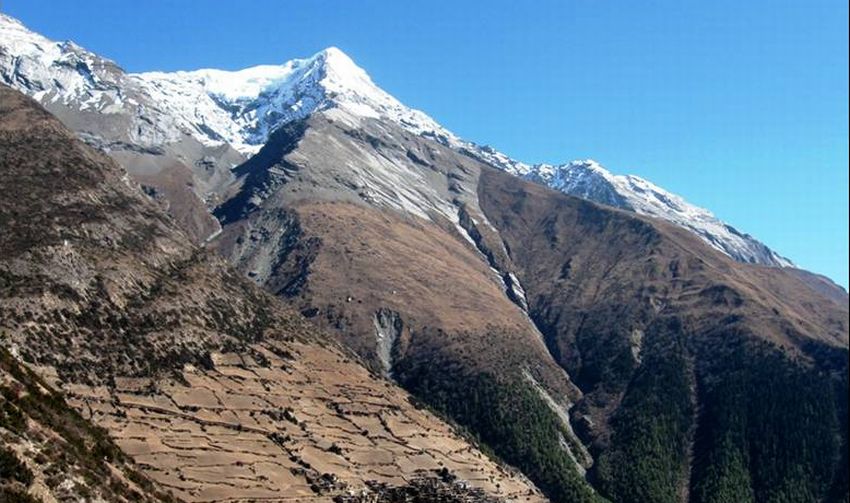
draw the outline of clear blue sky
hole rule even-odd
[[[801,265],[848,286],[848,10],[847,0],[752,1],[698,0],[641,1],[625,0],[489,1],[234,1],[4,0],[1,8],[52,39],[70,39],[113,59],[129,71],[191,69],[202,67],[236,68],[306,56],[332,44],[341,48],[372,75],[377,83],[409,105],[423,109],[453,131],[476,142],[489,144],[526,162],[558,162],[592,156],[615,172],[638,174],[709,209],[738,228],[752,234]]]

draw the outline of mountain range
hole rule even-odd
[[[190,162],[195,194],[207,205],[219,201],[222,182],[199,169],[225,160],[234,164],[259,150],[273,130],[322,110],[347,115],[342,120],[357,121],[366,118],[388,120],[408,132],[430,138],[505,171],[579,197],[671,221],[696,233],[712,246],[739,261],[778,266],[794,265],[754,238],[717,219],[711,212],[693,205],[639,177],[614,175],[592,160],[555,165],[527,165],[491,148],[460,139],[422,112],[406,106],[375,85],[367,74],[339,49],[331,47],[307,59],[295,59],[281,65],[257,66],[238,71],[207,70],[126,74],[115,64],[70,42],[56,43],[32,32],[11,17],[0,18],[0,39],[4,40],[0,76],[5,83],[34,97],[78,129],[90,143],[115,151],[128,150],[132,152],[165,149],[180,162]],[[135,170],[150,170],[146,163]],[[113,123],[124,122],[117,129]]]
[[[49,499],[95,494],[107,500],[174,498],[191,501],[318,499],[341,501],[463,501],[712,502],[847,501],[848,293],[825,278],[799,269],[763,244],[643,178],[614,175],[591,159],[556,165],[528,165],[457,136],[382,90],[344,52],[332,47],[306,59],[236,71],[206,70],[133,74],[71,42],[55,43],[0,14],[0,177],[4,195],[0,216],[5,235],[0,262],[0,325],[4,347],[4,412],[2,430],[7,460],[23,474],[3,489]],[[46,435],[80,446],[69,459],[50,449]],[[50,404],[51,416],[25,401],[29,395]],[[98,484],[110,472],[118,482]]]

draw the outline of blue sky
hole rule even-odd
[[[489,1],[249,1],[108,1],[4,0],[2,9],[50,38],[69,39],[113,59],[129,71],[191,69],[210,66],[231,69],[307,56],[333,44],[344,50],[384,88],[409,105],[425,110],[448,128],[476,142],[489,144],[526,162],[556,162],[592,157],[616,172],[638,174],[707,208],[740,229],[752,234],[807,269],[826,274],[846,287],[848,280],[848,6],[846,0],[768,1],[625,0]]]

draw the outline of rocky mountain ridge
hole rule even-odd
[[[562,192],[600,203],[668,221],[687,229],[703,239],[714,248],[741,262],[783,267],[796,267],[791,261],[781,256],[750,235],[741,232],[717,218],[708,210],[698,207],[644,179],[631,175],[615,175],[593,160],[580,160],[557,166],[545,164],[516,168],[511,172],[525,179],[537,182]]]

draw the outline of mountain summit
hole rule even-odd
[[[226,142],[245,154],[256,153],[274,130],[285,124],[308,116],[314,112],[335,108],[337,118],[352,121],[362,118],[377,118],[391,120],[418,134],[439,132],[445,134],[441,127],[423,113],[409,108],[375,85],[367,73],[338,48],[330,47],[306,59],[295,59],[280,65],[262,65],[235,71],[208,69],[183,72],[152,72],[133,75],[154,99],[164,104],[169,114],[178,118],[180,124],[205,144],[218,144]]]

